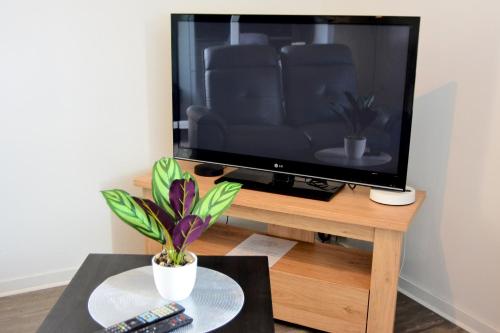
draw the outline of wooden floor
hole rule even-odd
[[[51,308],[55,304],[65,287],[57,287],[18,295],[0,298],[0,327],[2,333],[28,333],[35,332]],[[395,331],[399,333],[422,332],[431,333],[466,332],[402,294],[398,294],[398,298]],[[320,331],[312,330],[282,322],[275,322],[276,333],[312,333]]]
[[[17,333],[22,332],[26,333],[35,332],[49,311],[55,303],[63,291],[65,287],[57,287],[18,295],[0,298],[0,325],[2,333]],[[416,332],[429,332],[446,333],[450,332],[457,333],[466,331],[456,326],[402,294],[398,294],[398,302],[396,314],[396,325],[395,332],[401,332],[405,333]],[[276,328],[276,333],[314,333],[319,331],[313,330],[283,322],[277,321],[275,326]]]

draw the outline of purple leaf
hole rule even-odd
[[[178,179],[173,181],[170,187],[169,192],[169,196],[170,204],[176,215],[176,219],[180,219],[186,216],[190,213],[193,203],[196,192],[195,182],[192,180]]]
[[[143,208],[148,215],[155,216],[159,221],[166,229],[171,236],[175,226],[173,219],[159,206],[154,202],[150,200],[133,197],[134,201]]]
[[[209,214],[205,219],[203,224],[204,226],[204,230],[205,230],[209,227],[210,223],[212,217]]]
[[[201,236],[201,235],[206,228],[206,225],[208,225],[207,220],[204,221],[199,217],[195,215],[187,215],[178,222],[174,229],[172,237],[173,244],[176,250],[180,251],[184,245],[188,245]]]

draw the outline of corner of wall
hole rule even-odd
[[[454,305],[436,296],[412,282],[405,277],[399,277],[399,283],[398,290],[402,293],[451,322],[471,333],[500,333],[500,330],[491,326],[480,319],[459,309]]]

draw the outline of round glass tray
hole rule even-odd
[[[95,289],[89,298],[88,305],[88,310],[93,319],[101,325],[107,327],[168,303],[169,301],[162,298],[158,293],[154,284],[152,266],[144,266],[109,277]],[[200,332],[205,332],[213,330],[225,324],[234,318],[240,311],[244,303],[244,295],[243,291],[236,281],[224,274],[204,267],[198,267],[196,283],[192,293],[187,299],[176,302],[183,306],[187,315],[193,318],[193,324],[177,329],[175,333]]]

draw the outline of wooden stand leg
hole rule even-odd
[[[367,328],[367,333],[376,333],[393,332],[394,325],[398,282],[400,267],[400,260],[402,240],[402,232],[380,229],[375,229],[374,242],[371,279]]]

